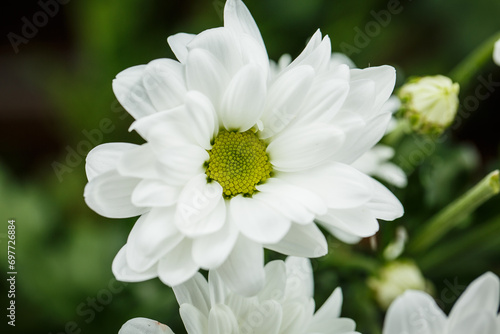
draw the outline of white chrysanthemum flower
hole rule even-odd
[[[496,64],[500,66],[500,38],[499,40],[495,42],[494,46],[493,59]]]
[[[127,243],[118,253],[113,263],[113,273],[121,281],[139,281],[157,277],[170,286],[184,283],[201,268],[216,269],[227,285],[245,295],[254,294],[264,284],[263,247],[294,256],[315,257],[327,254],[327,242],[315,223],[320,222],[326,229],[360,237],[372,236],[380,228],[377,219],[392,220],[404,214],[400,202],[382,185],[349,165],[378,142],[386,130],[392,114],[382,108],[394,88],[395,70],[389,66],[350,70],[346,65],[330,67],[330,39],[316,32],[300,56],[272,77],[267,53],[259,31],[250,13],[240,0],[229,0],[225,6],[224,27],[207,30],[198,35],[178,34],[167,39],[179,61],[160,59],[122,71],[113,82],[113,89],[119,101],[136,120],[131,126],[148,142],[142,145],[115,143],[100,145],[88,154],[86,168],[89,181],[84,193],[87,204],[99,214],[113,219],[141,215],[130,234]]]
[[[284,262],[280,260],[268,263],[265,267],[265,284],[255,297],[246,297],[233,293],[224,283],[216,271],[210,271],[208,281],[199,273],[182,285],[173,287],[180,309],[180,314],[188,334],[248,334],[257,333],[276,334],[280,333],[317,334],[355,334],[355,322],[348,318],[340,318],[343,297],[341,289],[337,288],[316,313],[313,297],[313,276],[309,259],[290,257]],[[140,328],[132,320],[123,325],[122,330],[130,328]],[[138,330],[134,334],[145,334],[150,332]],[[158,323],[150,319],[148,325]]]
[[[498,277],[489,271],[471,283],[454,305],[448,317],[443,312],[429,295],[423,292],[410,290],[406,292],[392,303],[386,315],[383,334],[417,334],[421,333],[430,334],[496,334],[500,333],[500,315],[498,315],[500,292],[500,282]]]

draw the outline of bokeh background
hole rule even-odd
[[[86,181],[84,166],[86,153],[97,144],[113,141],[143,143],[138,134],[127,132],[132,120],[116,101],[111,90],[111,81],[122,69],[158,58],[173,56],[166,42],[167,36],[179,32],[197,33],[222,24],[223,0],[208,1],[66,0],[19,1],[9,0],[2,4],[2,38],[0,48],[0,222],[2,309],[7,308],[7,219],[16,219],[16,328],[8,327],[6,333],[117,333],[121,325],[130,318],[140,316],[156,319],[167,324],[177,333],[184,333],[173,292],[157,279],[146,282],[125,284],[115,281],[111,272],[111,261],[126,239],[135,219],[112,220],[98,216],[85,205],[82,194]],[[333,50],[347,53],[359,67],[389,64],[398,69],[398,86],[413,75],[449,74],[471,52],[499,30],[500,2],[485,0],[415,0],[411,1],[347,0],[247,0],[247,4],[260,28],[271,59],[277,60],[282,53],[298,55],[311,35],[319,28],[331,37]],[[413,134],[398,141],[395,162],[401,165],[417,152],[424,153],[404,168],[409,173],[409,186],[403,190],[390,187],[402,201],[407,214],[396,222],[382,223],[380,233],[371,243],[366,240],[353,247],[344,245],[331,238],[329,256],[313,262],[316,273],[315,301],[320,305],[336,286],[342,286],[344,293],[344,315],[355,319],[361,332],[379,334],[384,312],[376,303],[365,281],[383,262],[381,251],[394,238],[396,226],[404,226],[411,237],[427,219],[472,186],[491,170],[499,168],[500,69],[490,59],[462,80],[461,98],[475,96],[480,77],[498,84],[490,87],[488,98],[481,98],[437,143]],[[500,199],[496,196],[471,215],[462,219],[458,227],[426,252],[403,255],[413,258],[433,285],[435,296],[447,311],[467,284],[487,270],[500,274]],[[34,20],[40,25],[31,30],[24,25]],[[397,13],[389,13],[389,8],[397,8]],[[282,258],[273,253],[267,258]]]

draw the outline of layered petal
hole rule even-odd
[[[398,334],[402,333],[415,334],[419,334],[424,332],[430,334],[443,334],[445,326],[446,318],[444,314],[439,308],[431,297],[425,293],[418,291],[409,290],[395,300],[388,309],[384,323],[383,334]]]
[[[147,213],[142,215],[135,224],[130,233],[127,242],[127,264],[133,271],[141,272],[145,271],[154,265],[166,254],[179,244],[184,239],[183,235],[179,232],[174,223],[175,207],[168,207],[166,208],[156,208]]]
[[[170,286],[174,286],[183,283],[195,275],[199,268],[192,258],[191,253],[192,241],[188,239],[185,239],[163,257],[160,260],[158,266],[158,276],[163,283]]]
[[[140,181],[139,179],[121,176],[116,170],[111,170],[95,177],[85,186],[84,195],[85,201],[90,208],[102,216],[110,218],[123,218],[136,216],[149,211],[149,208],[139,207],[134,205],[131,200],[131,196],[133,191]]]
[[[146,116],[154,114],[157,111],[152,102],[143,84],[143,75],[147,65],[139,65],[127,69],[119,73],[113,81],[112,86],[115,95],[120,103],[136,120]]]
[[[293,224],[287,234],[283,237],[279,243],[273,244],[266,244],[265,247],[283,254],[295,256],[309,257],[311,258],[323,256],[327,253],[328,249],[327,242],[324,236],[314,222],[306,225]]]
[[[263,261],[263,250],[261,245],[254,242],[244,236],[240,235],[233,250],[228,258],[217,270],[218,273],[229,288],[234,291],[244,296],[251,296],[257,294],[264,284],[265,276]]]
[[[138,146],[134,144],[124,143],[106,143],[96,147],[90,151],[87,155],[85,168],[88,180],[90,181],[99,175],[117,168],[117,161],[122,157],[125,152],[132,150],[138,147]]]
[[[263,201],[259,200],[258,195],[252,198],[248,198],[241,196],[237,196],[230,200],[230,212],[231,218],[238,227],[239,231],[248,238],[259,243],[267,243],[271,244],[279,242],[290,229],[291,223],[289,219],[272,208]]]

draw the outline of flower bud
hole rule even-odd
[[[498,40],[497,40],[494,46],[493,59],[495,63],[499,66],[500,66],[500,39]]]
[[[426,134],[440,134],[451,124],[455,117],[459,103],[458,99],[459,87],[459,83],[453,83],[451,79],[441,75],[415,78],[410,80],[399,89],[398,96],[402,103],[400,114],[409,120],[414,131]]]
[[[374,293],[376,300],[383,309],[387,309],[394,299],[395,299],[409,289],[415,290],[430,291],[430,284],[423,276],[419,268],[412,261],[406,260],[404,261],[396,261],[390,262],[381,268],[376,277],[370,277],[367,282],[368,285]]]

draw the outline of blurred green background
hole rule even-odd
[[[86,181],[84,162],[86,152],[100,143],[117,141],[143,143],[139,135],[126,131],[132,121],[113,96],[111,82],[115,75],[125,68],[159,58],[173,56],[166,42],[167,36],[180,32],[196,33],[222,24],[223,1],[167,1],[99,0],[29,1],[17,2],[9,0],[2,10],[3,39],[0,48],[0,204],[3,222],[0,226],[2,309],[7,308],[7,219],[16,219],[16,326],[7,333],[117,333],[121,325],[130,318],[140,316],[156,319],[167,324],[177,333],[184,333],[172,291],[157,280],[126,284],[115,281],[111,272],[111,261],[126,239],[135,219],[113,220],[98,216],[85,205],[82,194]],[[399,6],[391,7],[398,1],[356,0],[329,1],[325,0],[247,0],[247,4],[261,30],[271,59],[277,60],[282,53],[298,55],[309,37],[319,28],[331,37],[333,50],[346,52],[359,67],[389,64],[398,68],[398,85],[411,75],[447,74],[474,49],[499,30],[500,2],[455,0],[425,0],[401,1]],[[414,152],[432,148],[408,167],[409,183],[407,189],[392,189],[404,204],[407,214],[396,222],[382,223],[375,251],[366,240],[352,248],[331,239],[331,253],[325,258],[313,261],[316,271],[316,301],[319,306],[338,284],[344,289],[344,315],[355,319],[361,332],[379,334],[383,316],[366,284],[366,279],[382,262],[381,251],[393,239],[396,226],[405,226],[410,236],[433,214],[472,186],[490,171],[500,167],[499,150],[500,91],[494,87],[487,98],[480,100],[476,108],[452,127],[436,145],[428,146],[428,139],[411,135],[397,143],[398,153],[394,161],[401,164]],[[425,276],[434,283],[436,296],[447,311],[465,285],[487,270],[500,274],[500,199],[496,197],[489,201],[470,217],[465,217],[459,227],[425,253],[406,254],[419,264]],[[500,69],[489,60],[462,86],[461,97],[475,96],[479,76],[500,83]],[[31,30],[23,26],[34,20],[41,26]],[[389,8],[397,8],[397,12],[387,16]],[[451,283],[457,290],[449,296]],[[270,253],[269,258],[280,257]]]

